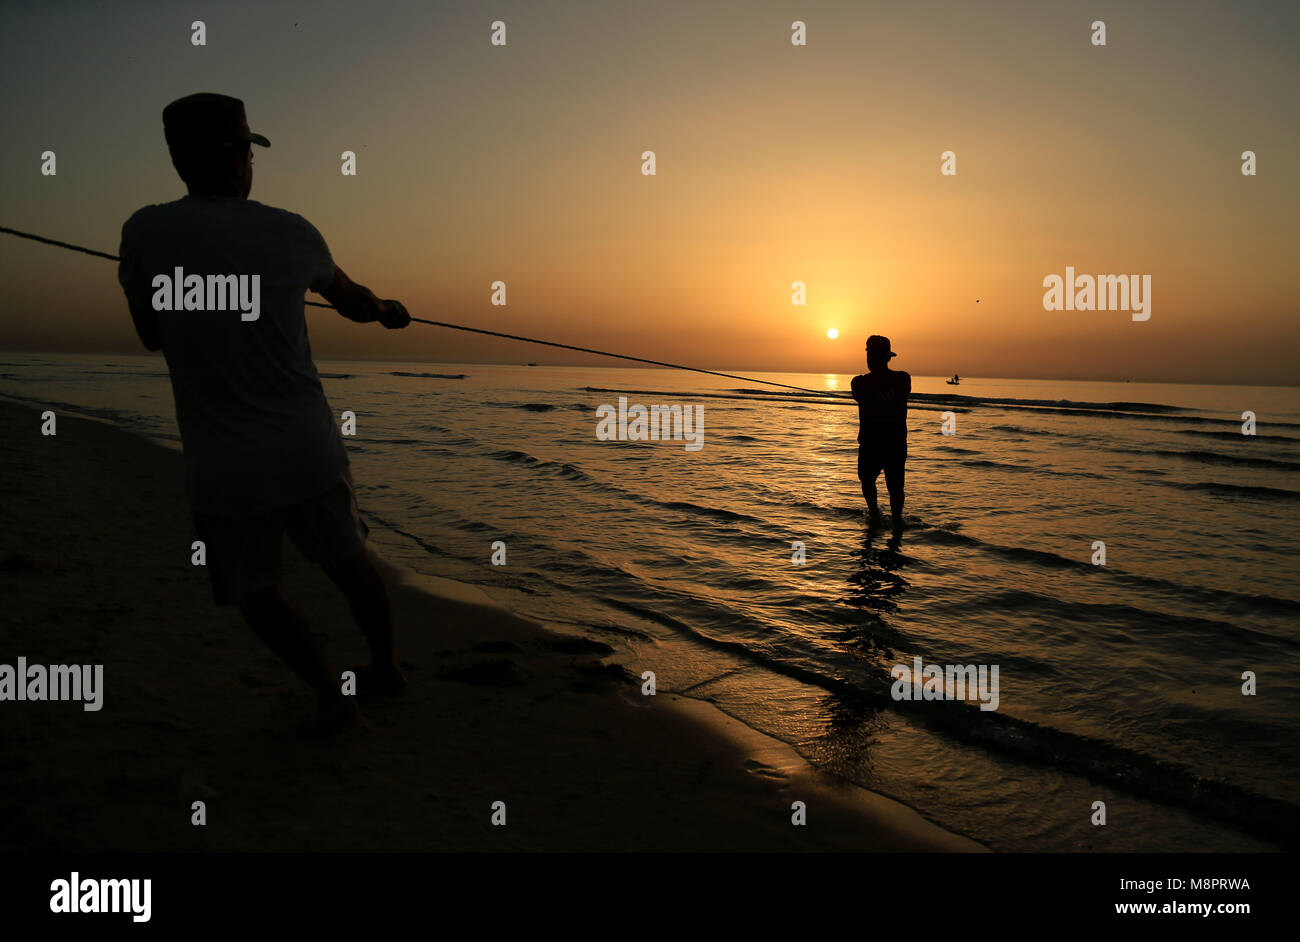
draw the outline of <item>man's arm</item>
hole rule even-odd
[[[119,251],[120,259],[118,273],[119,281],[127,298],[129,310],[139,339],[147,350],[156,351],[162,348],[161,333],[156,313],[152,305],[152,289],[145,286],[135,258],[132,225],[133,216],[123,227]]]
[[[146,302],[142,304],[128,296],[128,301],[133,322],[138,336],[145,348],[150,351],[159,351],[162,347],[161,335],[156,315],[150,303]]]
[[[354,282],[336,265],[333,279],[327,287],[319,293],[346,318],[359,323],[379,322],[389,329],[405,327],[411,320],[402,303],[392,300],[381,300],[367,287]]]

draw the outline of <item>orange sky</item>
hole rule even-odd
[[[71,5],[0,10],[5,96],[0,223],[115,252],[121,223],[138,206],[183,195],[162,141],[160,110],[172,98],[201,89],[244,97],[252,126],[273,141],[257,155],[253,198],[302,213],[322,231],[341,268],[424,316],[720,369],[856,372],[867,333],[891,335],[901,368],[920,374],[1296,384],[1297,306],[1290,276],[1297,243],[1295,5],[1248,4],[1249,15],[1212,4],[954,3],[854,4],[718,3],[461,5],[446,13],[423,3],[376,3],[321,12],[309,4],[225,4],[208,12],[208,47],[189,45],[191,14]],[[131,352],[137,348],[112,264],[2,237],[0,348]],[[557,363],[603,361],[416,326],[398,336],[311,312],[316,356]],[[1135,324],[1125,312],[1044,311],[1042,279],[1070,265],[1081,273],[1151,275],[1152,319]],[[341,150],[358,153],[358,177],[339,174]],[[491,281],[508,283],[508,307],[489,304]],[[507,46],[488,44],[491,20],[507,22]],[[792,19],[807,22],[808,46],[789,44]],[[39,154],[58,153],[58,176],[40,176]],[[1258,153],[1258,176],[1240,174],[1242,150]],[[1090,44],[1092,20],[1107,21],[1107,46]],[[656,151],[658,175],[640,174],[642,151]],[[943,150],[957,154],[957,176],[939,174]],[[807,306],[789,303],[794,280],[807,283]]]

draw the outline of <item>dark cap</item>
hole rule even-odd
[[[249,141],[269,148],[270,142],[265,136],[251,132],[248,125],[243,101],[233,97],[211,93],[198,93],[178,99],[169,104],[162,113],[166,140],[170,149],[212,146]]]
[[[891,344],[889,338],[879,335],[872,335],[867,338],[866,345],[866,351],[868,355],[877,354],[885,356],[885,358],[892,358],[898,354],[891,352]]]

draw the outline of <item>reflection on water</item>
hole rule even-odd
[[[906,591],[908,584],[901,572],[910,562],[901,551],[901,540],[895,537],[883,538],[873,530],[866,530],[857,549],[849,556],[854,565],[848,579],[851,593],[843,600],[845,604],[892,613],[899,608],[895,599]]]

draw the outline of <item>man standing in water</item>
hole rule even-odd
[[[872,527],[882,527],[884,522],[878,508],[876,480],[883,469],[891,506],[892,531],[895,539],[901,535],[903,520],[907,401],[912,387],[909,373],[889,369],[889,360],[894,357],[889,339],[875,334],[865,341],[868,373],[855,376],[851,384],[853,398],[858,403],[860,427],[859,434],[858,472]]]
[[[184,452],[186,487],[217,605],[235,604],[256,635],[318,694],[319,716],[304,732],[330,733],[356,717],[354,701],[340,692],[341,677],[330,668],[304,620],[279,591],[282,539],[286,533],[306,558],[321,565],[346,598],[371,650],[372,665],[358,672],[356,695],[367,698],[394,694],[406,685],[396,658],[387,590],[364,548],[368,531],[357,510],[346,451],[312,359],[304,311],[304,291],[317,290],[349,320],[402,329],[411,319],[400,302],[382,300],[337,269],[319,231],[300,215],[249,200],[253,172],[251,144],[270,147],[267,138],[250,132],[241,100],[205,92],[173,101],[162,113],[172,163],[189,190],[185,198],[139,209],[123,226],[119,275],[139,337],[147,350],[162,350],[168,365]]]

